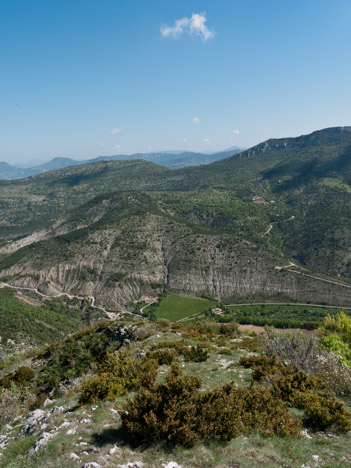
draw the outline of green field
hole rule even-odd
[[[241,324],[249,324],[262,326],[266,325],[273,326],[280,328],[294,328],[315,329],[319,327],[327,315],[333,315],[341,310],[330,307],[302,306],[296,305],[266,305],[229,306],[226,309],[234,320]],[[345,313],[350,314],[351,310],[345,310]],[[226,316],[221,319],[225,320],[225,317],[230,317]]]
[[[344,184],[341,180],[333,178],[325,178],[322,180],[322,184],[326,186],[343,190],[350,191],[351,191],[351,187],[345,183]]]
[[[167,319],[171,321],[177,321],[195,314],[203,312],[207,310],[212,307],[216,306],[217,302],[204,299],[186,297],[173,294],[168,294],[162,301],[156,312],[157,318],[163,318]]]

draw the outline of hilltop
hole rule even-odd
[[[338,361],[334,354],[322,348],[339,320],[348,325],[340,314],[336,321],[325,320],[324,338],[298,334],[279,334],[269,331],[264,337],[238,331],[236,324],[219,324],[207,322],[184,324],[161,321],[156,324],[141,322],[105,322],[77,333],[42,349],[5,357],[0,369],[0,465],[5,468],[55,466],[67,467],[166,468],[192,468],[201,466],[206,468],[288,466],[292,468],[321,465],[342,468],[350,464],[349,450],[351,422],[350,404],[351,382],[350,368]],[[323,372],[323,382],[317,377]]]

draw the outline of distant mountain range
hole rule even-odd
[[[177,169],[187,167],[207,164],[224,159],[244,151],[244,149],[235,146],[223,151],[211,154],[183,151],[171,151],[147,153],[137,153],[130,155],[100,156],[92,159],[80,160],[76,160],[69,158],[57,157],[40,165],[36,165],[31,167],[18,167],[4,162],[0,162],[0,179],[5,180],[10,180],[23,178],[55,170],[62,169],[67,167],[104,161],[125,160],[143,160],[156,163],[172,169]]]

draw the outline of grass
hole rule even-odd
[[[133,447],[129,445],[121,429],[121,420],[116,412],[131,395],[119,397],[115,402],[102,401],[81,406],[77,405],[79,394],[72,389],[69,393],[54,400],[45,410],[50,410],[51,406],[65,406],[65,411],[56,413],[50,418],[46,431],[55,431],[56,435],[44,447],[34,454],[28,452],[38,438],[39,427],[33,436],[14,439],[3,451],[0,461],[0,468],[19,468],[24,466],[34,468],[59,466],[63,468],[79,467],[92,462],[113,468],[127,463],[139,461],[144,462],[144,468],[159,467],[171,461],[176,462],[184,468],[235,468],[254,467],[267,468],[283,466],[294,468],[323,466],[328,468],[345,468],[350,465],[349,447],[351,440],[351,434],[337,436],[326,433],[309,433],[312,439],[304,438],[292,440],[275,437],[267,439],[256,433],[246,436],[240,436],[228,442],[211,441],[204,443],[198,442],[193,448],[171,447],[161,443],[149,446]],[[238,362],[241,356],[247,354],[247,350],[236,349],[230,337],[222,336],[219,343],[217,334],[207,339],[204,334],[192,336],[193,330],[179,325],[179,333],[174,333],[173,324],[161,329],[149,322],[144,325],[152,334],[142,342],[137,342],[132,345],[136,354],[142,346],[146,349],[160,342],[167,341],[174,342],[184,338],[186,345],[206,344],[210,347],[208,360],[200,363],[185,362],[181,356],[177,357],[186,374],[199,376],[203,381],[203,389],[211,389],[225,382],[233,380],[239,385],[249,385],[251,371],[240,366]],[[162,365],[158,370],[162,379],[170,367]],[[232,351],[231,355],[220,354],[224,346]],[[67,434],[67,430],[76,428],[75,434]],[[13,435],[17,436],[19,428],[13,428]],[[110,455],[110,449],[115,446],[119,448]],[[80,460],[72,459],[72,454],[76,454]],[[320,456],[318,464],[313,457],[317,455]]]
[[[300,468],[303,464],[312,468],[319,466],[334,468],[345,468],[350,465],[349,446],[351,439],[349,434],[331,437],[327,434],[310,432],[311,439],[303,438],[296,440],[274,437],[267,439],[256,433],[246,436],[240,436],[228,442],[211,441],[204,443],[199,442],[193,448],[171,447],[161,443],[149,446],[133,447],[128,444],[121,430],[120,416],[114,412],[121,407],[126,397],[120,397],[116,402],[104,402],[76,407],[77,395],[62,397],[51,404],[62,405],[71,411],[53,416],[48,429],[61,426],[63,420],[68,421],[71,425],[58,430],[57,435],[44,447],[35,454],[27,453],[39,436],[36,435],[13,441],[4,451],[0,461],[0,468],[19,468],[24,466],[34,468],[59,466],[63,468],[79,467],[90,462],[95,462],[103,466],[115,467],[135,461],[142,461],[145,468],[159,467],[171,461],[176,462],[184,468],[238,468],[249,467],[269,468],[283,466],[291,468]],[[233,378],[233,372],[223,371],[215,352],[211,350],[209,361],[196,364],[186,362],[186,372],[193,375],[199,375],[202,379],[207,374],[208,378],[204,382],[206,389]],[[174,340],[174,335],[161,333],[159,338],[154,337],[148,340],[149,344],[166,339]],[[240,356],[235,351],[232,358],[224,355],[224,359],[232,359],[235,364]],[[67,435],[67,429],[78,428],[75,434]],[[118,447],[117,451],[109,456],[109,452],[114,445]],[[80,462],[71,458],[72,453],[78,455]],[[313,455],[320,456],[319,463],[315,462]],[[246,379],[249,377],[247,369],[243,369]]]
[[[167,319],[171,321],[177,321],[195,314],[203,312],[207,310],[212,307],[215,307],[217,303],[214,301],[204,299],[196,298],[185,297],[170,293],[162,300],[160,306],[158,307],[156,312],[157,318],[162,318]]]
[[[335,188],[348,191],[349,192],[351,191],[351,187],[345,183],[344,183],[338,179],[330,178],[325,178],[323,179],[322,180],[322,184],[328,187]]]

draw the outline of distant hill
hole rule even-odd
[[[11,180],[28,177],[46,172],[84,164],[94,163],[102,161],[109,161],[143,160],[153,162],[167,167],[171,169],[175,169],[192,166],[208,164],[215,161],[226,158],[243,151],[243,149],[237,147],[233,147],[221,152],[210,154],[182,151],[172,151],[148,153],[138,153],[131,155],[101,156],[92,159],[80,160],[76,160],[69,158],[57,157],[45,163],[31,167],[21,167],[9,165],[8,163],[0,162],[0,180]]]
[[[100,302],[112,308],[125,307],[143,294],[151,295],[165,286],[171,291],[229,301],[285,300],[351,306],[351,127],[337,127],[294,138],[272,139],[233,156],[208,164],[171,170],[166,167],[144,160],[115,161],[110,159],[82,165],[70,166],[25,179],[0,182],[0,274],[9,278],[15,284],[39,288],[49,294],[61,291],[92,295]]]

